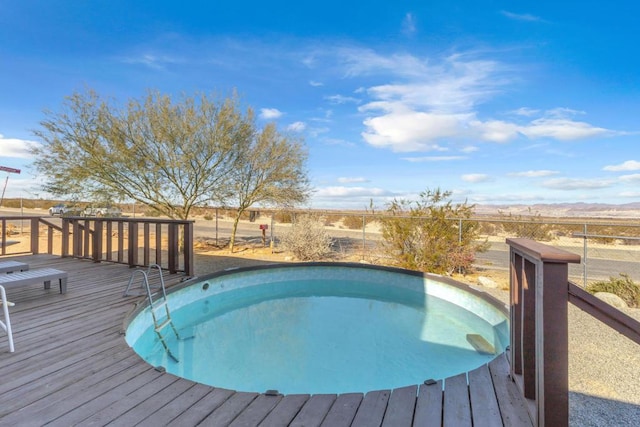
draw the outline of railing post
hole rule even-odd
[[[72,246],[72,252],[73,256],[78,258],[82,257],[82,234],[80,225],[80,221],[78,219],[74,219],[72,223],[73,224],[72,229],[73,236],[72,237],[73,241]]]
[[[99,263],[102,259],[102,249],[103,243],[102,245],[103,229],[103,220],[97,218],[94,223],[93,239],[92,243],[92,253],[93,251],[92,257],[95,263]]]
[[[138,223],[135,221],[129,221],[128,234],[128,265],[131,267],[135,267],[138,263]]]
[[[527,239],[506,239],[510,247],[511,271],[511,363],[511,373],[523,395],[533,403],[529,408],[531,418],[535,425],[558,427],[568,426],[569,415],[568,406],[568,306],[569,296],[568,263],[580,263],[580,256]]]
[[[6,220],[4,217],[1,221],[0,232],[0,251],[1,255],[5,255],[6,253],[6,246],[7,248],[6,239]]]
[[[39,218],[37,217],[31,219],[30,243],[31,248],[30,249],[31,253],[35,254],[39,254]]]
[[[178,257],[179,253],[178,248],[178,225],[175,223],[169,223],[168,228],[168,269],[171,274],[176,273],[178,268]]]
[[[156,223],[155,232],[155,263],[159,265],[162,265],[162,224],[160,223]]]
[[[191,221],[184,224],[184,271],[187,276],[191,276],[194,275],[194,268],[193,245],[194,225],[193,221]]]
[[[69,257],[69,236],[70,238],[69,225],[70,221],[66,218],[62,218],[62,226],[61,257]]]

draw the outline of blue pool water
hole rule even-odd
[[[170,314],[182,337],[194,337],[178,341],[173,334],[167,334],[169,348],[179,361],[169,358],[154,332],[148,311],[141,311],[127,327],[127,342],[151,365],[164,367],[167,372],[205,384],[242,391],[265,391],[273,388],[281,393],[343,393],[395,388],[420,383],[427,379],[440,379],[473,369],[491,360],[504,350],[508,337],[507,318],[501,309],[462,288],[430,278],[371,268],[331,266],[300,266],[260,269],[202,279],[169,295]],[[494,354],[479,353],[467,340],[469,334],[480,335],[496,349]]]

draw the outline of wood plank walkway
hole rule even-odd
[[[16,352],[9,354],[6,336],[0,332],[0,426],[68,426],[75,425],[164,426],[336,426],[531,426],[525,406],[508,374],[508,364],[504,354],[491,363],[466,374],[462,374],[431,385],[417,385],[391,390],[373,391],[366,393],[270,396],[265,394],[241,392],[206,386],[157,371],[148,365],[129,348],[123,337],[123,319],[138,298],[123,298],[122,294],[132,271],[127,266],[78,260],[46,255],[4,257],[0,259],[27,262],[31,268],[51,267],[69,272],[67,294],[61,295],[56,287],[46,290],[40,285],[7,289],[9,299],[17,305],[10,309]],[[165,279],[168,286],[176,283],[183,277],[169,274]]]

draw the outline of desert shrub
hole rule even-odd
[[[213,216],[209,214],[204,215],[203,219],[209,221],[213,220]]]
[[[478,224],[478,231],[480,235],[493,236],[497,235],[498,229],[497,225],[494,222],[490,221],[479,221]]]
[[[509,235],[515,237],[533,239],[531,240],[548,241],[553,240],[555,236],[552,232],[552,228],[550,224],[545,224],[541,215],[541,214],[532,212],[531,208],[528,208],[530,215],[525,217],[518,215],[514,215],[510,213],[507,215],[500,211],[500,216],[503,220],[502,225],[503,230]]]
[[[153,207],[149,206],[144,210],[144,216],[153,218],[158,217],[161,215],[161,212]]]
[[[345,227],[349,229],[360,229],[360,231],[363,227],[363,223],[362,216],[353,215],[349,215],[342,218],[342,222]]]
[[[587,286],[587,291],[593,294],[597,292],[606,292],[615,294],[624,300],[629,307],[640,307],[640,286],[634,283],[628,274],[620,273],[620,277],[610,277],[608,281],[601,281],[592,283]]]
[[[400,267],[441,274],[466,273],[472,269],[472,264],[475,259],[475,253],[486,250],[487,246],[486,242],[478,242],[480,227],[479,222],[470,220],[474,207],[465,203],[455,205],[448,199],[452,193],[437,189],[433,191],[429,190],[420,194],[420,201],[394,200],[389,206],[385,215],[380,218],[385,251],[391,256]]]
[[[342,219],[342,215],[331,214],[327,214],[323,216],[323,221],[325,226],[329,226],[333,225]]]
[[[282,248],[287,251],[291,252],[298,260],[307,261],[320,260],[328,256],[331,252],[331,248],[332,240],[325,229],[322,221],[314,215],[305,214],[296,216],[296,221],[288,231],[282,234],[280,239]]]
[[[294,216],[291,212],[285,211],[279,211],[274,213],[274,221],[275,221],[282,224],[289,223],[293,223],[293,220]]]

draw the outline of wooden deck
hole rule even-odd
[[[390,390],[334,395],[269,395],[234,391],[202,385],[157,371],[145,363],[128,346],[123,337],[123,320],[137,299],[121,297],[132,270],[123,265],[91,262],[47,255],[2,257],[0,260],[26,261],[32,268],[51,267],[67,271],[69,275],[67,294],[61,295],[56,287],[46,290],[40,285],[7,289],[8,298],[17,305],[10,309],[16,352],[9,354],[6,335],[0,332],[0,426],[43,425],[61,426],[86,425],[159,426],[163,425],[182,426],[393,426],[531,426],[525,405],[508,375],[509,369],[504,355],[477,370],[441,381],[434,385],[419,385]],[[177,283],[183,276],[171,275],[164,278],[168,285]]]

